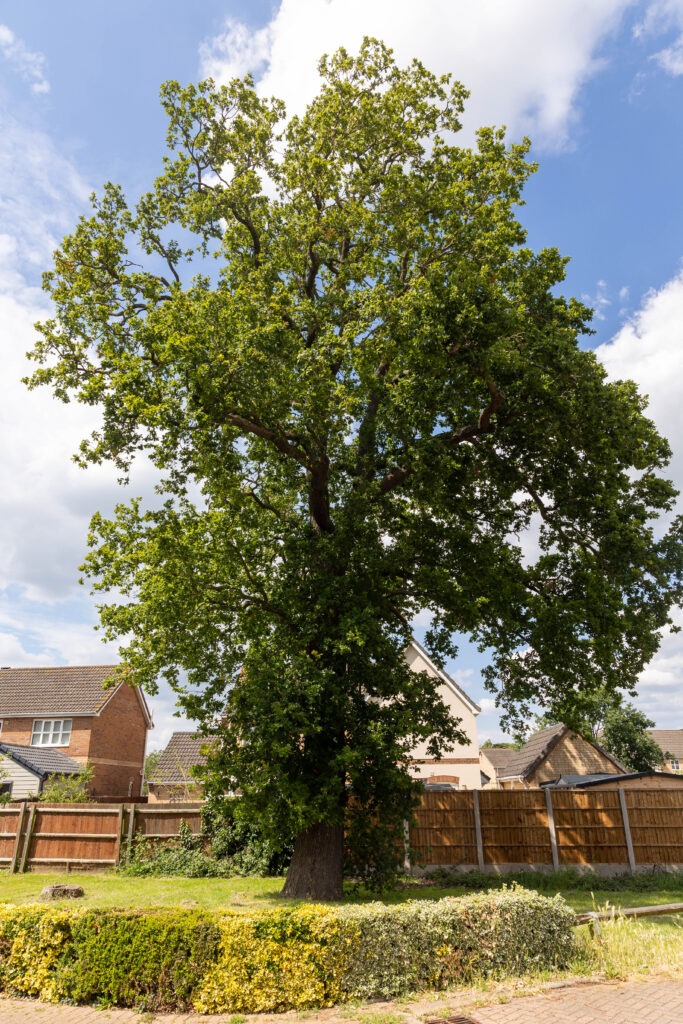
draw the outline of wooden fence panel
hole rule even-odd
[[[628,865],[628,851],[618,791],[600,791],[552,790],[552,797],[560,866],[568,866],[609,864],[614,865]]]
[[[626,789],[625,793],[636,865],[683,865],[683,792],[679,789],[656,789],[638,790]]]
[[[421,795],[420,804],[415,813],[409,840],[412,863],[429,866],[477,863],[477,851],[472,792],[459,791],[427,791]]]
[[[135,833],[149,837],[168,838],[177,836],[180,822],[184,821],[196,835],[201,829],[201,818],[202,804],[193,803],[185,805],[163,805],[159,804],[139,806],[135,807]]]
[[[15,806],[11,807],[0,807],[0,866],[8,865],[12,862],[16,845],[17,831],[19,826],[21,811],[21,806]]]
[[[484,856],[484,863],[491,865],[514,864],[552,864],[552,849],[545,793],[541,790],[482,790],[479,795]]]
[[[62,806],[36,804],[25,864],[28,869],[36,865],[55,865],[77,863],[86,864],[115,865],[117,840],[119,833],[119,806],[66,805]]]

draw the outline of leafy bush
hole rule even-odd
[[[87,803],[91,799],[87,788],[94,778],[94,766],[88,761],[79,774],[69,775],[50,775],[46,781],[39,798],[41,802],[50,803]]]
[[[389,906],[378,903],[338,908],[306,907],[245,917],[234,915],[221,918],[221,957],[195,997],[195,1007],[203,1012],[271,1012],[331,1005],[341,999],[387,998],[425,987],[438,988],[479,975],[487,976],[567,966],[574,949],[572,927],[573,913],[559,897],[551,900],[518,888],[490,894]]]
[[[207,843],[203,834],[195,835],[186,822],[180,821],[177,840],[165,840],[139,835],[134,838],[130,859],[118,869],[122,874],[136,876],[228,877],[236,873],[230,861],[218,859],[205,849]]]
[[[295,836],[278,834],[272,827],[261,828],[252,821],[243,819],[241,799],[213,793],[209,789],[207,801],[202,812],[203,831],[209,839],[211,852],[218,859],[228,859],[232,865],[234,874],[271,876],[283,874],[289,865],[293,853]]]
[[[62,970],[61,981],[71,1000],[78,1002],[104,1001],[111,1005],[134,1007],[151,1011],[169,1009],[189,1010],[192,1006],[192,996],[199,980],[217,959],[219,932],[214,916],[202,913],[169,911],[141,914],[132,912],[88,911],[73,923],[70,963]]]
[[[491,893],[390,906],[377,903],[346,907],[309,905],[246,915],[170,911],[151,913],[63,908],[0,906],[0,989],[55,1001],[102,1002],[151,1010],[193,1008],[202,1012],[248,1013],[316,1008],[351,999],[385,998],[425,987],[440,988],[478,976],[498,976],[567,966],[574,952],[573,914],[558,896],[553,900],[516,888]]]

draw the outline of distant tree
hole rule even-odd
[[[148,795],[149,790],[148,786],[149,782],[153,782],[158,781],[158,768],[159,762],[162,752],[161,750],[155,750],[147,754],[144,765],[143,791],[142,796]]]
[[[80,449],[80,463],[111,461],[124,473],[141,452],[159,469],[163,499],[147,510],[139,500],[93,519],[85,571],[111,599],[99,608],[105,637],[118,639],[135,678],[151,690],[163,676],[178,690],[185,712],[213,732],[222,719],[224,788],[241,794],[243,815],[278,834],[298,834],[284,891],[296,897],[341,897],[345,849],[356,853],[351,869],[357,876],[381,882],[412,804],[411,750],[423,743],[433,758],[463,737],[428,674],[411,673],[403,657],[418,609],[434,616],[427,642],[438,662],[455,655],[458,631],[493,653],[485,677],[509,717],[570,690],[632,684],[657,647],[672,604],[681,595],[681,524],[654,539],[653,520],[673,507],[675,491],[662,475],[671,451],[644,414],[645,402],[631,382],[609,382],[593,353],[578,346],[591,312],[558,293],[566,262],[555,250],[531,251],[515,212],[530,173],[528,143],[507,145],[503,131],[483,127],[472,150],[456,145],[466,91],[448,76],[436,77],[417,61],[401,69],[383,44],[366,40],[357,57],[341,50],[321,62],[322,88],[305,112],[284,122],[284,104],[260,97],[251,80],[163,86],[170,152],[163,173],[135,206],[111,183],[59,249],[45,281],[55,316],[41,325],[32,385],[50,385],[58,398],[101,407],[101,425]],[[529,563],[516,537],[540,523],[539,558]]]

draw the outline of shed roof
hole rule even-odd
[[[4,668],[0,670],[0,718],[15,717],[83,716],[98,715],[123,683],[119,682],[105,689],[103,684],[121,670],[121,666],[113,665],[91,666],[36,667]],[[151,726],[151,717],[143,693],[135,688],[147,723]]]
[[[501,772],[506,770],[508,765],[518,752],[516,749],[509,747],[481,747],[481,754],[485,756],[496,772],[496,776],[499,777]]]
[[[152,783],[173,785],[178,784],[186,784],[192,781],[191,769],[196,765],[204,765],[206,761],[206,747],[217,741],[217,737],[212,735],[201,735],[195,732],[185,732],[179,731],[173,733],[166,747],[161,754],[154,777],[148,781]]]
[[[0,743],[0,753],[7,756],[41,778],[54,774],[81,774],[82,766],[59,750],[47,747],[35,747],[4,743]]]

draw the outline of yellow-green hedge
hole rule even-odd
[[[318,1008],[351,999],[386,998],[422,988],[441,988],[479,976],[498,976],[566,966],[573,952],[572,913],[560,898],[550,899],[518,888],[438,901],[415,901],[393,906],[378,903],[347,907],[310,905],[265,911],[251,915],[163,911],[146,913],[0,905],[0,990],[39,997],[48,1001],[96,1002],[153,1010],[190,1008],[203,1012],[246,1013]]]

